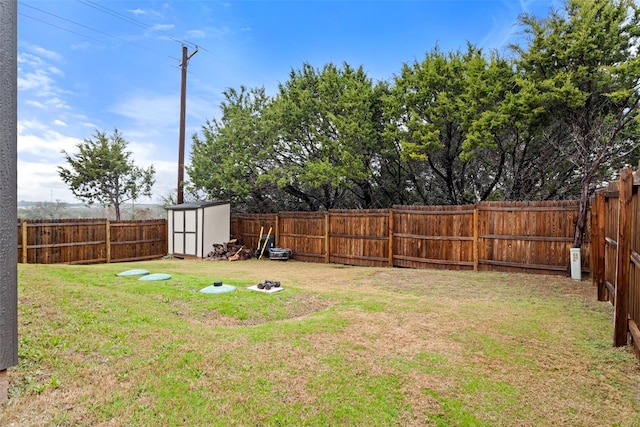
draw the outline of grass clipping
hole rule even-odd
[[[116,275],[122,265],[68,266],[19,265],[19,365],[9,370],[9,402],[0,414],[0,425],[189,425],[193,426],[274,425],[491,425],[498,426],[581,425],[640,425],[640,370],[629,350],[612,348],[612,308],[596,301],[595,289],[587,282],[575,282],[561,277],[354,267],[294,262],[281,263],[253,260],[241,263],[213,263],[190,260],[166,260],[126,264],[131,267],[171,273],[171,281],[147,283]],[[245,289],[263,280],[265,270],[271,280],[280,280],[287,291],[271,295]],[[237,292],[208,296],[197,291],[216,280],[236,286]]]

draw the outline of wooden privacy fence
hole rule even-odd
[[[391,209],[371,210],[332,210],[325,212],[281,212],[277,214],[243,214],[232,217],[231,231],[245,246],[257,248],[261,228],[273,228],[277,246],[292,249],[292,258],[304,261],[370,266],[388,266],[418,268],[444,268],[449,269],[564,274],[567,270],[578,206],[578,201],[553,201],[549,202],[485,202],[474,205],[454,206],[395,206]],[[589,270],[590,240],[588,234],[583,249],[583,270]]]
[[[598,191],[593,199],[591,212],[592,222],[593,271],[592,279],[598,290],[598,300],[609,301],[614,305],[614,346],[621,346],[631,343],[636,353],[640,358],[640,274],[640,197],[639,193],[640,181],[640,171],[634,173],[631,168],[623,170],[619,181],[610,183],[605,189]]]
[[[158,258],[167,254],[167,220],[123,221],[111,222],[106,219],[66,219],[64,220],[25,220],[18,223],[18,261],[24,263],[36,263],[49,264],[58,263],[81,264],[119,262]]]

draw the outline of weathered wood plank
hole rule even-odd
[[[614,325],[614,346],[619,347],[627,344],[628,322],[628,314],[629,303],[628,299],[629,289],[629,279],[631,228],[633,188],[633,174],[631,168],[623,170],[620,177],[619,198],[618,237],[618,246],[615,289],[616,289],[615,300]]]
[[[483,234],[478,237],[485,239],[506,240],[526,241],[539,242],[572,242],[573,238],[569,237],[553,236],[542,236],[520,235],[509,235],[487,234]]]
[[[592,236],[598,236],[595,238],[592,237],[592,248],[594,255],[593,259],[592,272],[594,283],[597,287],[598,301],[606,301],[606,289],[604,285],[606,274],[605,264],[606,250],[605,230],[606,228],[605,205],[606,201],[603,191],[596,194],[594,211],[596,215],[595,223],[592,223]],[[592,216],[592,222],[594,221]]]
[[[9,389],[8,375],[7,370],[0,370],[0,407],[1,407],[7,403],[8,399],[8,387]]]

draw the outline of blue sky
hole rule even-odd
[[[445,52],[463,48],[467,42],[489,49],[504,50],[507,43],[522,37],[516,24],[518,16],[524,12],[545,16],[551,6],[560,7],[558,0],[519,1],[515,0],[313,1],[217,1],[18,0],[18,200],[78,202],[57,174],[57,166],[66,166],[62,150],[73,153],[78,143],[94,134],[96,129],[110,133],[117,127],[128,142],[136,163],[143,166],[154,165],[157,171],[153,198],[137,201],[141,203],[157,202],[176,188],[179,131],[180,79],[179,59],[185,42],[191,54],[196,44],[202,48],[189,62],[188,75],[185,161],[189,163],[191,137],[207,120],[218,116],[223,91],[228,88],[265,87],[268,94],[275,95],[279,83],[286,82],[291,69],[300,69],[305,61],[318,69],[328,63],[362,66],[372,80],[392,80],[404,63],[419,60],[437,45]]]

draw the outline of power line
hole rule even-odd
[[[37,21],[56,28],[75,34],[100,43],[102,43],[102,41],[97,39],[75,31],[65,28],[47,21],[19,12],[18,14],[21,16]]]
[[[146,24],[126,15],[90,0],[75,0],[79,3],[93,8],[101,12],[108,14],[124,21],[145,29],[148,30],[165,35],[168,38],[173,41],[183,45],[188,44],[208,52],[208,50],[204,48],[186,40],[180,40],[175,36],[165,31]]]
[[[116,18],[150,31],[163,34],[169,39],[183,45],[188,44],[205,52],[210,53],[207,49],[198,44],[184,40],[180,40],[173,35],[160,29],[155,28],[126,15],[90,0],[75,0],[79,3],[85,6],[93,8],[100,12],[110,15]],[[84,24],[77,22],[38,8],[20,1],[19,4],[56,18],[90,30],[120,41],[171,59],[180,62],[179,58],[158,51],[123,38],[105,32]],[[32,16],[20,13],[20,15],[45,24],[86,38],[101,43],[102,41],[72,30]],[[217,59],[233,67],[243,70],[249,74],[254,74],[251,70],[216,55]],[[180,66],[175,67],[180,69]]]
[[[87,29],[112,38],[135,46],[166,57],[179,61],[180,59],[155,50],[131,41],[105,32],[89,26],[60,16],[25,3],[21,2],[20,4],[56,18],[73,24]],[[99,42],[101,41],[71,30],[37,18],[21,13],[18,14],[52,26]]]

